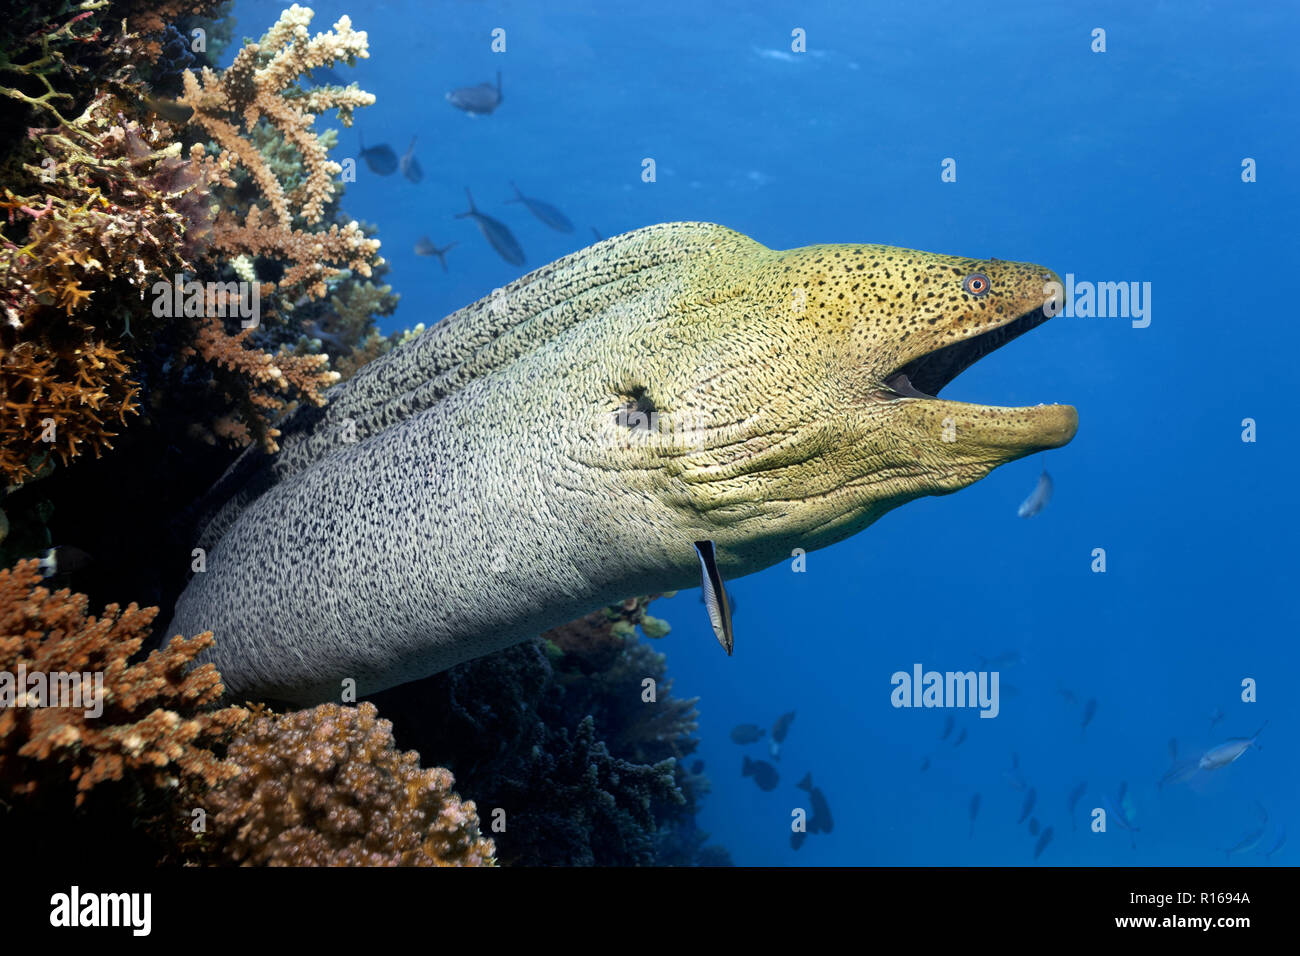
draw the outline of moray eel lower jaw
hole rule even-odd
[[[976,482],[1004,463],[1068,444],[1077,430],[1077,412],[1069,405],[1002,407],[946,400],[938,396],[959,373],[1003,345],[1047,321],[1048,292],[1057,274],[1035,264],[958,258],[879,247],[822,247],[786,251],[753,284],[768,284],[772,316],[793,290],[815,289],[792,327],[794,337],[777,343],[772,353],[813,355],[831,367],[816,386],[804,388],[802,379],[786,377],[782,392],[766,394],[761,409],[750,409],[758,435],[729,446],[755,450],[688,467],[684,479],[695,491],[691,503],[707,527],[690,526],[688,534],[715,541],[719,567],[730,578],[788,559],[793,549],[809,551],[830,545],[861,531],[889,511],[919,497],[950,494]],[[962,291],[964,278],[978,274],[990,285],[986,294],[974,297]]]

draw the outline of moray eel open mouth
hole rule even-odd
[[[938,394],[962,372],[979,360],[1016,338],[1047,321],[1049,317],[1042,307],[1022,315],[1010,322],[988,330],[974,337],[947,345],[914,359],[885,379],[886,390],[878,395],[883,401],[905,398],[938,400]]]

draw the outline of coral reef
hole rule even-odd
[[[1,521],[14,529],[0,543],[4,564],[61,543],[113,558],[79,571],[73,583],[101,602],[129,593],[167,608],[185,583],[192,506],[246,444],[275,452],[278,421],[301,405],[320,405],[329,386],[361,363],[391,346],[374,332],[376,316],[392,313],[398,298],[379,280],[387,271],[374,230],[347,219],[339,207],[338,165],[327,157],[336,131],[311,125],[316,112],[334,108],[342,122],[374,98],[353,86],[299,86],[306,71],[367,56],[365,36],[342,18],[335,30],[307,36],[311,10],[290,7],[260,40],[246,43],[229,71],[216,70],[215,56],[230,36],[229,2],[210,0],[86,0],[80,3],[27,5],[0,22],[0,403],[0,480],[6,487]],[[168,310],[168,287],[195,285],[204,295]],[[91,488],[114,488],[113,508],[94,503]],[[240,311],[255,292],[260,306],[251,321]]]
[[[415,865],[460,866],[493,865],[493,842],[480,836],[474,802],[461,802],[452,791],[453,777],[444,769],[420,770],[418,753],[396,751],[389,721],[379,719],[374,704],[362,703],[357,709],[330,704],[281,716],[260,716],[230,747],[229,758],[241,768],[237,779],[211,794],[215,837],[223,858],[246,865]]]
[[[145,843],[183,830],[183,821],[168,809],[177,801],[184,803],[236,776],[238,769],[213,752],[249,715],[242,707],[215,707],[224,689],[213,665],[191,666],[196,655],[213,641],[210,634],[174,639],[167,647],[133,663],[158,609],[108,605],[99,617],[88,616],[86,596],[43,588],[37,562],[28,560],[0,573],[0,675],[0,761],[0,818],[18,814],[27,823],[49,817],[60,821],[53,831],[66,833],[77,818],[90,830],[104,814],[122,814],[153,834],[139,837]],[[55,692],[73,687],[63,675],[82,675],[79,706],[56,706]],[[93,673],[102,675],[102,695],[91,691]],[[17,686],[20,675],[29,677],[25,686]]]
[[[366,37],[342,17],[332,31],[308,37],[311,10],[293,5],[259,41],[246,44],[226,72],[214,71],[205,51],[191,52],[176,21],[200,22],[223,9],[213,2],[138,3],[97,0],[64,17],[27,11],[0,31],[0,127],[18,127],[0,157],[0,289],[0,401],[8,412],[0,426],[0,476],[18,486],[51,454],[62,465],[85,451],[106,451],[134,413],[171,406],[194,414],[185,424],[185,437],[239,446],[255,440],[274,452],[274,420],[301,399],[319,405],[322,391],[339,378],[322,352],[316,359],[298,349],[303,329],[292,319],[295,304],[328,296],[355,309],[393,310],[395,296],[374,293],[366,280],[384,271],[378,240],[337,211],[339,164],[327,158],[335,133],[312,131],[316,112],[333,108],[343,124],[374,97],[354,86],[297,86],[308,70],[367,56]],[[205,288],[202,307],[179,315],[159,307],[158,285],[183,279]],[[261,305],[251,331],[230,326],[229,301],[240,281],[257,287]],[[372,314],[340,325],[340,356],[371,334]],[[167,78],[184,89],[178,103],[151,96],[147,80]],[[206,370],[195,376],[185,365],[202,358]]]
[[[388,721],[379,719],[373,703],[350,709],[332,705],[282,715],[235,706],[217,707],[223,688],[213,664],[193,665],[194,657],[213,642],[209,632],[190,639],[180,637],[133,663],[157,609],[109,605],[99,618],[88,616],[86,596],[43,588],[37,562],[28,560],[0,573],[0,823],[10,850],[31,839],[46,852],[61,845],[72,850],[89,842],[138,862],[174,861],[256,865],[493,865],[494,843],[480,836],[474,803],[459,801],[447,769],[419,769],[419,754],[397,752]],[[56,688],[72,686],[55,675],[75,675],[103,675],[98,715],[87,694],[75,706],[54,706]],[[189,826],[201,808],[210,818],[205,827]]]
[[[450,768],[483,808],[504,811],[505,829],[493,831],[499,860],[506,865],[691,865],[720,856],[704,846],[708,837],[694,826],[694,815],[708,784],[703,775],[687,771],[684,758],[695,750],[695,701],[672,697],[664,659],[636,636],[650,598],[641,598],[596,613],[538,639],[373,697],[393,724],[401,746],[414,746],[427,760]],[[655,701],[645,700],[644,679],[656,682]]]

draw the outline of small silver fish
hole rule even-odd
[[[1280,850],[1287,840],[1287,834],[1284,828],[1279,826],[1275,840],[1268,850],[1264,851],[1264,855],[1266,859],[1271,858],[1273,854]]]
[[[1198,762],[1199,768],[1207,771],[1220,769],[1236,761],[1253,745],[1262,731],[1267,725],[1267,720],[1254,735],[1248,738],[1234,738],[1208,750],[1201,756]]]
[[[1053,828],[1049,826],[1042,833],[1035,847],[1034,854],[1034,859],[1038,859],[1048,845],[1051,841],[1053,834]]]
[[[478,211],[473,201],[471,192],[466,188],[470,209],[466,212],[457,214],[455,218],[470,218],[476,225],[484,237],[498,254],[507,262],[514,265],[522,265],[525,260],[524,252],[516,239],[508,228],[498,220]]]
[[[1127,782],[1122,782],[1114,796],[1107,795],[1102,799],[1106,805],[1109,820],[1113,821],[1122,829],[1129,831],[1132,847],[1136,849],[1135,833],[1141,831],[1135,822],[1135,815],[1132,802],[1127,793]]]
[[[401,158],[399,162],[399,167],[403,175],[411,182],[418,183],[422,180],[422,170],[414,154],[414,148],[417,137],[413,137],[407,151]]]
[[[1049,502],[1053,492],[1053,482],[1045,467],[1041,473],[1036,487],[1033,491],[1020,505],[1017,513],[1020,518],[1031,518],[1041,513]]]
[[[1036,789],[1031,787],[1028,791],[1022,807],[1020,815],[1016,822],[1018,825],[1026,820],[1029,816],[1036,802]]]
[[[1261,804],[1256,803],[1256,808],[1261,821],[1258,828],[1249,832],[1233,846],[1224,850],[1226,858],[1230,859],[1234,855],[1248,853],[1258,847],[1263,841],[1268,825],[1268,814]]]
[[[573,232],[573,226],[569,219],[556,207],[546,202],[525,196],[519,189],[512,180],[511,185],[516,195],[514,199],[505,200],[507,203],[520,202],[538,219],[556,231],[567,233]]]
[[[1077,829],[1077,822],[1075,819],[1075,808],[1086,791],[1087,787],[1086,781],[1082,781],[1070,791],[1068,798],[1068,811],[1071,818],[1072,829]]]
[[[445,257],[445,253],[458,244],[454,241],[441,248],[437,247],[426,235],[415,242],[414,251],[417,255],[437,257],[441,264],[444,272],[448,271]]]
[[[1084,705],[1081,726],[1081,733],[1085,732],[1087,727],[1090,723],[1095,715],[1097,708],[1097,702],[1095,698],[1089,698]]]

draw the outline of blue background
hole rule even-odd
[[[338,71],[379,97],[340,138],[336,158],[357,155],[357,131],[402,153],[414,134],[424,182],[360,172],[343,200],[350,216],[377,223],[401,307],[383,331],[429,323],[591,240],[589,225],[608,236],[662,220],[716,220],[777,249],[827,241],[883,243],[958,255],[1033,261],[1084,280],[1151,282],[1152,322],[1061,317],[983,360],[943,392],[949,398],[1010,405],[1063,401],[1079,408],[1079,436],[1046,459],[1057,493],[1042,516],[1020,521],[1015,509],[1038,480],[1039,458],[1014,463],[958,495],[909,503],[853,539],[810,555],[803,575],[783,565],[736,582],[736,657],[721,654],[694,590],[651,607],[674,626],[662,642],[678,694],[700,695],[701,756],[714,783],[699,822],[743,864],[1030,864],[1035,840],[1016,820],[1023,797],[1003,777],[1014,751],[1039,800],[1033,815],[1056,833],[1039,864],[1196,864],[1221,862],[1266,809],[1271,826],[1260,848],[1230,861],[1261,864],[1280,827],[1297,828],[1296,613],[1293,594],[1296,315],[1288,304],[1295,278],[1297,11],[1291,4],[1097,4],[819,3],[779,4],[658,2],[593,13],[589,3],[317,3],[313,30],[325,30],[345,11],[370,37],[371,59]],[[914,664],[954,671],[1013,648],[1023,661],[1003,670],[1002,714],[993,721],[958,712],[959,748],[938,739],[947,711],[892,709],[889,676]],[[1171,736],[1188,757],[1267,721],[1260,747],[1197,784],[1158,788]],[[727,738],[734,723],[771,721],[796,709],[774,793],[739,775],[742,753],[765,758],[767,743],[741,748]],[[789,848],[790,808],[807,804],[794,783],[810,768],[834,810],[835,831]],[[529,257],[523,269],[505,264],[460,213],[468,185],[482,210],[511,226]],[[1089,833],[1087,811],[1127,780],[1141,832]],[[491,79],[502,70],[505,102],[491,117],[468,117],[443,100],[446,90]],[[567,212],[577,232],[556,233],[507,200],[510,181]],[[281,3],[239,2],[236,35],[259,36],[277,18]],[[440,246],[455,239],[447,273],[411,248],[426,233]],[[1099,702],[1087,732],[1058,687]],[[1072,831],[1065,796],[1080,779],[1089,782]],[[806,29],[808,53],[788,54],[792,28]],[[508,53],[489,51],[492,28],[507,29]],[[940,182],[942,158],[957,159],[958,182]],[[1240,702],[1240,682],[1257,680],[1259,703]],[[1258,161],[1258,183],[1241,182],[1242,158]],[[1258,420],[1258,443],[1241,442],[1241,421]],[[1091,573],[1091,550],[1106,549],[1108,572]],[[641,182],[642,158],[657,160],[658,182]],[[966,808],[977,791],[983,802],[972,836]],[[1107,53],[1090,51],[1094,27],[1107,30]],[[1294,862],[1294,839],[1266,862]]]

